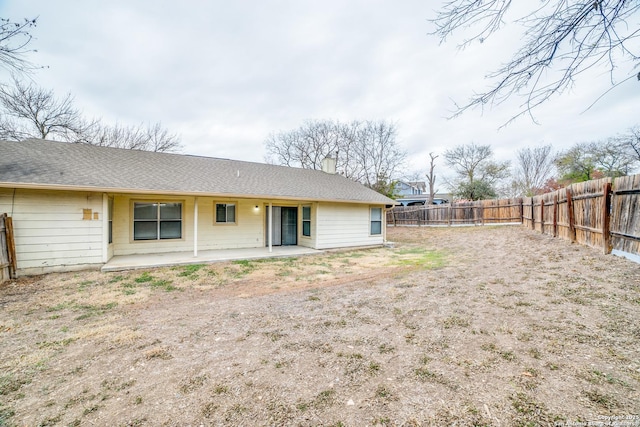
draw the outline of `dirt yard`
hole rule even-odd
[[[389,228],[388,237],[396,247],[325,254],[294,259],[250,261],[106,274],[95,272],[56,274],[23,279],[0,286],[0,426],[79,426],[322,425],[327,426],[398,425],[517,426],[640,425],[640,264],[512,226],[464,228]]]

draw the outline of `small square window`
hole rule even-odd
[[[236,223],[236,205],[229,203],[216,203],[215,216],[216,214],[216,223]]]

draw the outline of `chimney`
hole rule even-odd
[[[333,174],[337,173],[336,172],[336,159],[333,158],[329,156],[326,156],[322,161],[322,171],[326,173]]]

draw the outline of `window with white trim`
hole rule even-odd
[[[215,203],[215,222],[219,224],[229,223],[233,224],[236,223],[236,205],[233,203]]]
[[[178,202],[134,202],[133,225],[133,240],[151,240],[182,239],[182,203]]]
[[[378,235],[382,234],[382,208],[370,208],[370,235]]]
[[[108,242],[109,244],[113,243],[113,206],[114,200],[111,196],[108,199]]]
[[[311,235],[311,206],[303,206],[302,209],[302,235],[305,236],[310,237]]]

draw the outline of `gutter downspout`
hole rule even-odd
[[[386,207],[383,207],[382,212],[382,226],[383,240],[383,244],[387,244],[387,225],[386,221],[387,217],[387,211],[388,211]]]

